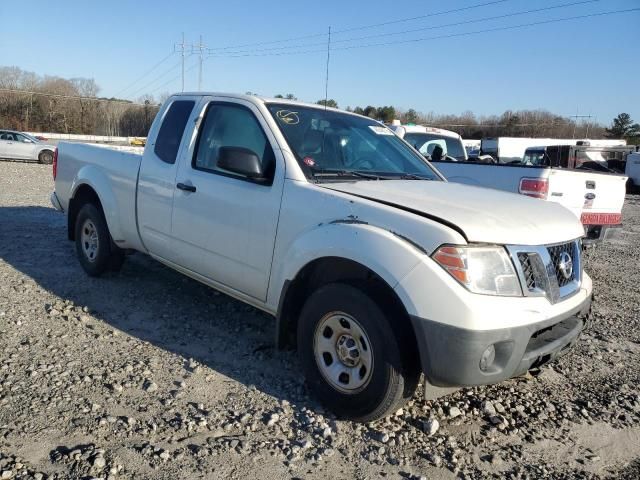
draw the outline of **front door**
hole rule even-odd
[[[239,100],[232,102],[212,99],[204,104],[197,140],[190,149],[185,150],[178,169],[172,219],[172,233],[175,252],[180,256],[179,264],[212,280],[260,300],[266,299],[284,179],[284,160],[260,110],[249,102]],[[250,150],[258,156],[269,181],[259,183],[249,178],[224,170],[218,166],[220,147],[238,147]]]

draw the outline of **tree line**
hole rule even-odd
[[[166,94],[156,100],[152,95],[141,96],[136,103],[129,100],[99,97],[100,88],[94,79],[84,78],[67,79],[55,76],[42,76],[14,67],[0,67],[0,128],[56,133],[89,134],[115,136],[145,136]],[[581,122],[543,110],[529,110],[507,111],[500,115],[477,116],[470,110],[459,115],[451,114],[422,113],[412,108],[405,110],[390,105],[378,106],[348,106],[344,109],[387,123],[397,120],[402,122],[433,126],[452,130],[469,139],[502,136],[567,138],[625,138],[631,143],[640,143],[640,125],[632,120],[628,113],[619,114],[609,128],[592,121]],[[336,99],[322,99],[315,103],[339,109]],[[274,95],[278,98],[298,100],[294,93]]]
[[[558,115],[545,110],[532,110],[506,111],[500,115],[477,116],[470,110],[459,115],[449,114],[422,113],[412,108],[404,110],[391,106],[376,106],[368,105],[364,107],[354,107],[348,106],[344,109],[389,124],[395,119],[404,124],[418,124],[442,128],[458,132],[464,139],[478,139],[503,136],[518,137],[571,138],[584,138],[599,139],[604,138],[625,139],[631,144],[640,144],[640,124],[634,123],[628,113],[622,113],[612,120],[612,125],[608,128],[594,121],[577,121],[571,118]],[[317,104],[335,108],[340,108],[335,99],[317,100]],[[275,98],[297,99],[294,94],[278,94]]]
[[[138,103],[120,99],[99,97],[100,88],[94,79],[84,78],[67,79],[55,76],[40,76],[32,72],[25,71],[17,67],[0,67],[0,128],[40,132],[121,136],[145,136],[158,110],[158,106],[152,97],[142,97]]]

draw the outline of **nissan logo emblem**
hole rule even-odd
[[[568,280],[572,277],[573,271],[573,263],[570,255],[566,252],[563,252],[560,254],[558,268],[565,279]]]

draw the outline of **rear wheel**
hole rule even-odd
[[[93,204],[85,204],[80,210],[76,218],[75,233],[76,250],[80,263],[87,274],[91,276],[98,276],[109,270],[119,270],[124,260],[124,252],[113,243],[102,211]]]
[[[413,395],[419,376],[403,356],[399,347],[400,333],[392,329],[384,312],[366,292],[350,285],[336,283],[322,286],[309,297],[302,310],[298,327],[298,351],[309,386],[324,404],[340,417],[366,422],[383,417],[397,410]]]
[[[52,164],[53,162],[53,157],[54,155],[52,151],[48,150],[44,150],[39,154],[38,159],[39,163],[42,164]]]

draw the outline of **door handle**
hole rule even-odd
[[[178,183],[176,186],[178,189],[189,192],[196,192],[196,187],[193,185],[189,185],[182,183]]]

